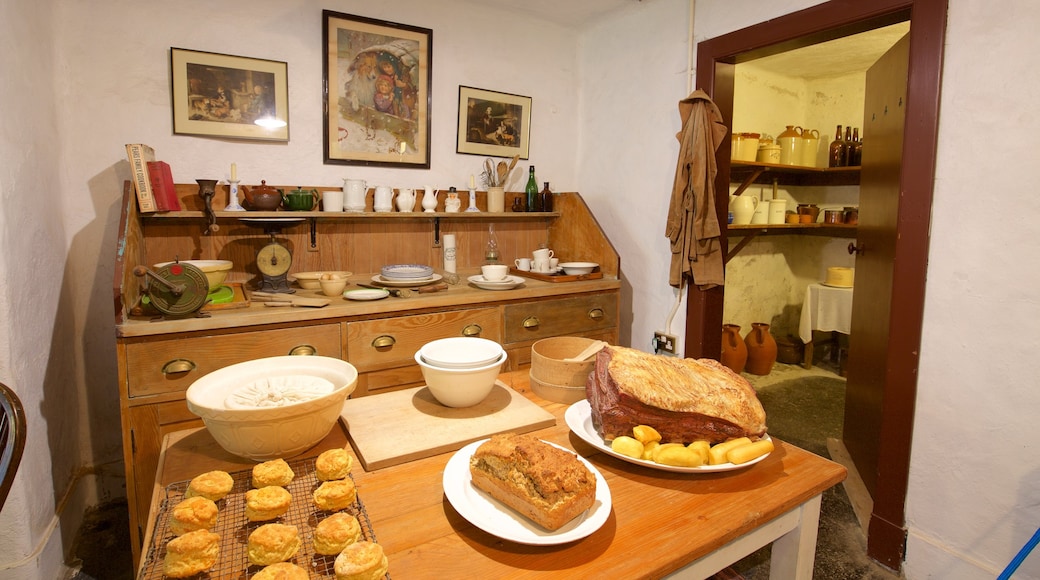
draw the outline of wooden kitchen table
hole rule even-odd
[[[390,576],[400,579],[459,577],[487,578],[534,577],[691,578],[705,578],[772,542],[771,579],[811,579],[822,492],[844,480],[847,471],[841,465],[775,439],[775,451],[763,461],[741,470],[700,474],[674,473],[633,465],[600,452],[570,432],[563,418],[567,406],[542,400],[530,391],[527,370],[502,374],[499,379],[557,416],[557,425],[533,432],[540,438],[572,449],[593,463],[607,481],[612,497],[612,512],[602,527],[586,538],[561,546],[528,546],[502,540],[471,525],[448,503],[442,488],[442,474],[451,452],[366,473],[356,461],[353,474],[378,540],[388,555]],[[164,438],[146,539],[149,544],[165,486],[213,469],[233,471],[248,470],[256,463],[232,456],[217,445],[204,428],[171,433]],[[349,446],[343,428],[339,425],[324,441],[299,457],[306,457],[336,446]]]

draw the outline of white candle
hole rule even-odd
[[[471,174],[470,179],[470,183],[469,188],[471,189],[475,189],[475,178],[473,174]]]
[[[230,177],[231,181],[236,181],[237,179],[237,166],[236,162],[231,164]]]

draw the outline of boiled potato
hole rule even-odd
[[[662,437],[658,431],[652,427],[645,425],[638,425],[633,428],[634,438],[638,440],[645,445],[646,444],[652,441],[660,441]]]
[[[658,459],[660,455],[664,450],[678,448],[678,447],[685,448],[684,444],[678,443],[666,443],[664,444],[660,444],[653,449],[652,456],[652,460],[655,462],[660,462]]]
[[[655,462],[665,465],[684,467],[699,467],[705,464],[706,457],[698,450],[683,446],[680,444],[675,445],[667,444],[659,447],[655,457]]]
[[[702,465],[709,463],[710,451],[710,444],[704,440],[698,440],[687,446],[690,449],[699,455],[703,458]]]
[[[652,455],[654,450],[660,445],[659,441],[652,441],[644,444],[644,450],[641,458],[648,461],[652,461],[653,459]]]
[[[764,439],[755,442],[735,447],[729,450],[726,457],[728,461],[734,464],[742,464],[773,451],[774,446],[771,440]]]
[[[642,458],[644,448],[641,442],[631,437],[625,436],[620,436],[611,441],[611,449],[619,454],[634,458]]]
[[[732,439],[712,446],[709,452],[709,465],[715,465],[722,464],[728,462],[727,453],[734,448],[751,443],[751,440],[747,437],[740,437],[742,438]]]

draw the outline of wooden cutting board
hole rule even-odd
[[[503,383],[498,381],[489,396],[478,405],[466,408],[450,408],[439,404],[425,386],[378,395],[350,399],[345,402],[341,417],[353,447],[366,470],[375,470],[459,449],[469,443],[503,432],[527,432],[556,425],[556,419],[553,415]]]

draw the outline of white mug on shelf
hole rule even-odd
[[[530,258],[518,258],[513,261],[517,269],[521,271],[530,271],[532,267],[532,262]]]
[[[322,211],[329,212],[344,212],[344,192],[341,190],[327,190],[322,192]]]

